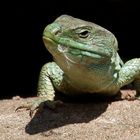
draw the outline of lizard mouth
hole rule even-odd
[[[68,69],[71,65],[72,64],[77,64],[79,65],[86,66],[92,63],[97,63],[98,65],[98,63],[103,61],[107,59],[106,58],[105,55],[100,54],[95,51],[90,51],[82,48],[78,48],[77,46],[77,48],[72,46],[66,45],[61,44],[50,38],[43,36],[43,40],[46,47],[48,51],[52,54],[54,59],[56,59],[54,60],[61,63],[63,62],[59,62],[63,60],[65,61],[66,62]],[[63,56],[63,59],[62,58]]]
[[[80,56],[84,57],[83,56],[92,58],[97,59],[105,58],[109,52],[108,51],[106,55],[106,53],[102,51],[103,52],[98,52],[98,47],[96,46],[94,46],[94,51],[93,49],[89,49],[89,46],[81,47],[77,47],[73,46],[65,45],[62,44],[57,42],[51,38],[44,36],[43,35],[43,40],[47,49],[50,50],[52,50],[56,52],[56,50],[61,53],[65,54],[69,55],[67,54],[74,56],[72,57]],[[51,53],[53,53],[52,51]]]
[[[66,54],[64,53],[70,54],[74,56],[82,56],[91,57],[97,59],[102,57],[104,57],[98,54],[87,51],[81,49],[77,49],[67,46],[63,46],[65,45],[58,44],[57,50],[61,53]]]

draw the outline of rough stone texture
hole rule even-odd
[[[15,109],[26,102],[34,100],[36,98],[26,98],[24,99],[19,97],[15,97],[10,100],[0,100],[0,140],[35,140],[47,140],[45,139],[54,140],[112,140],[140,140],[140,101],[137,100],[133,101],[128,101],[124,100],[118,101],[89,102],[83,103],[67,102],[64,106],[58,107],[56,111],[53,111],[47,108],[46,108],[41,112],[36,112],[32,119],[29,116],[29,112],[24,109],[16,111],[15,113]]]

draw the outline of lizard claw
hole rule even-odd
[[[32,118],[35,110],[39,107],[35,106],[35,104],[30,104],[32,105],[27,104],[25,105],[24,105],[17,107],[15,111],[17,111],[21,109],[22,109],[26,108],[24,109],[29,110],[29,116]],[[39,108],[41,109],[41,105]]]
[[[51,109],[54,110],[55,109],[57,105],[62,105],[63,103],[63,102],[59,100],[53,101],[42,101],[38,100],[38,101],[33,102],[35,103],[29,104],[28,104],[20,106],[18,108],[17,107],[15,111],[18,111],[20,109],[26,108],[26,110],[29,110],[29,116],[32,118],[35,111],[36,110],[38,109],[40,112],[43,110],[44,106],[46,106]]]

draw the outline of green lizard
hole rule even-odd
[[[119,92],[120,88],[134,81],[134,86],[137,92],[137,94],[140,93],[140,58],[135,58],[128,61],[124,64],[117,52],[118,50],[118,46],[117,41],[114,35],[109,31],[100,26],[90,22],[85,21],[66,15],[62,15],[56,19],[53,23],[48,25],[45,29],[43,35],[43,40],[45,45],[48,50],[52,55],[54,59],[54,62],[50,62],[45,64],[42,68],[39,79],[38,88],[38,101],[29,106],[31,114],[32,115],[33,111],[37,108],[43,103],[47,104],[49,107],[54,108],[57,103],[62,103],[54,100],[55,95],[55,91],[59,91],[65,94],[69,95],[92,94],[97,93],[95,94],[111,95],[111,96],[115,95]]]

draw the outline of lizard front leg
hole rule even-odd
[[[122,68],[119,73],[119,77],[117,85],[118,83],[119,87],[122,87],[134,81],[134,86],[137,92],[137,96],[139,96],[140,92],[140,58],[134,58],[134,59],[127,61]]]
[[[38,98],[33,103],[29,103],[25,105],[18,107],[16,110],[23,108],[26,108],[30,110],[30,114],[31,118],[34,112],[37,108],[43,108],[44,105],[47,105],[49,108],[54,109],[57,104],[62,104],[62,102],[58,100],[56,101],[54,101],[55,94],[55,90],[54,85],[55,85],[59,86],[61,82],[61,81],[63,78],[63,71],[57,66],[55,62],[51,62],[53,63],[48,63],[43,66],[40,73],[38,84],[37,94]]]

